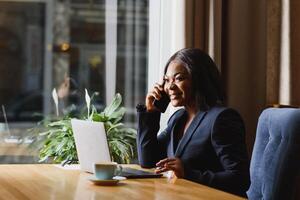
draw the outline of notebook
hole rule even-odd
[[[93,164],[97,162],[112,162],[109,150],[108,143],[104,126],[103,122],[96,122],[83,120],[73,119],[72,118],[71,122],[76,148],[81,170],[88,172],[93,173]],[[128,178],[148,178],[161,177],[163,174],[157,174],[150,172],[135,169],[128,167],[123,167],[121,176]]]

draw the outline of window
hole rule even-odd
[[[119,92],[123,98],[123,103],[127,110],[124,123],[131,127],[135,127],[135,105],[139,102],[143,102],[146,94],[147,86],[148,22],[148,0],[97,0],[87,1],[83,0],[55,1],[15,0],[17,1],[0,1],[0,55],[1,59],[0,68],[1,72],[0,97],[1,110],[0,121],[0,163],[28,163],[37,161],[36,154],[23,149],[22,145],[17,146],[27,129],[35,126],[37,122],[50,115],[55,115],[55,107],[51,95],[52,89],[56,87],[59,98],[59,113],[62,114],[72,107],[77,113],[85,104],[84,91],[85,87],[92,94],[97,92],[94,103],[98,109],[103,109],[115,93]]]

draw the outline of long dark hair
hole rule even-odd
[[[185,66],[192,77],[192,89],[194,97],[200,109],[205,110],[216,105],[223,104],[224,98],[224,93],[222,87],[220,74],[218,69],[216,65],[209,55],[203,51],[199,49],[195,48],[185,48],[177,52],[172,56],[170,58],[166,64],[164,71],[164,75],[165,74],[170,63],[173,61],[179,62]]]

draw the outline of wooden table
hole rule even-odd
[[[0,199],[7,199],[12,200],[16,199],[25,200],[30,199],[35,200],[45,200],[49,199],[54,200],[87,200],[108,199],[149,200],[153,199],[158,200],[208,200],[212,199],[219,200],[238,200],[242,198],[217,190],[198,184],[182,179],[170,179],[166,178],[146,179],[128,179],[120,182],[115,186],[101,186],[95,185],[88,180],[88,177],[92,175],[78,170],[68,170],[59,168],[54,165],[30,165],[0,165]]]

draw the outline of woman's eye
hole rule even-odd
[[[180,76],[179,76],[175,78],[176,81],[180,81],[184,80],[184,77]]]
[[[162,80],[166,83],[169,83],[169,79],[164,78],[166,79]]]

